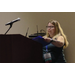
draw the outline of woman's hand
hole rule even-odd
[[[45,41],[49,43],[51,40],[51,38],[44,38]]]

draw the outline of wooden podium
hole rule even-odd
[[[43,62],[42,53],[42,45],[41,44],[26,37],[22,35],[18,34],[12,34],[14,35],[10,34],[5,35],[1,34],[0,37],[0,63],[42,63]]]

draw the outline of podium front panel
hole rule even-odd
[[[23,36],[19,34],[12,34],[14,35],[10,34],[12,35],[0,35],[0,63],[42,63],[43,62],[42,55],[42,45],[39,43],[30,39]]]

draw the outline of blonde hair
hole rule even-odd
[[[56,29],[56,32],[54,37],[52,38],[55,39],[59,36],[63,36],[64,38],[64,44],[63,48],[65,49],[68,45],[69,44],[67,40],[67,38],[62,29],[59,22],[55,20],[51,20],[47,23],[50,23],[54,25]],[[47,31],[46,36],[47,37],[51,36],[49,35]]]

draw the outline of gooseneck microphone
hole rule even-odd
[[[8,25],[10,25],[9,29],[5,32],[5,36],[6,35],[8,31],[9,31],[12,26],[14,22],[20,21],[20,18],[18,18],[14,20],[10,22],[9,21],[6,25],[5,23],[6,27]]]
[[[14,20],[10,22],[9,22],[6,24],[4,25],[9,25],[15,22],[20,21],[20,18],[18,18]]]
[[[28,32],[29,28],[28,26],[28,28],[25,36],[27,37]]]

